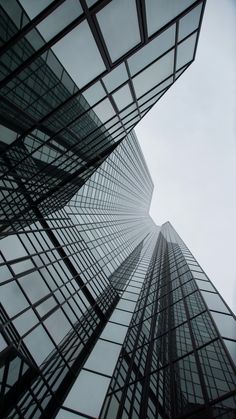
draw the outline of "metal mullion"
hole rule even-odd
[[[174,56],[173,73],[173,82],[175,82],[176,78],[176,69],[177,57],[178,45],[177,47],[178,42],[179,26],[179,21],[178,19],[176,23],[175,34],[175,41]]]
[[[86,17],[91,31],[96,44],[104,63],[107,70],[110,71],[112,67],[112,63],[105,43],[99,26],[97,22],[96,17],[94,14],[89,12],[89,9],[85,1],[86,0],[80,0],[81,5]]]
[[[55,0],[50,4],[31,20],[20,30],[7,41],[0,49],[0,56],[5,53],[5,52],[22,38],[38,24],[45,18],[49,15],[63,3],[66,1],[64,0]],[[21,10],[22,8],[22,13],[21,17],[24,15],[28,17],[25,11],[20,4]],[[7,16],[10,18],[11,20],[11,16]]]
[[[141,37],[141,41],[144,45],[145,44],[148,42],[148,36],[147,25],[146,14],[145,5],[143,0],[136,0],[137,16],[138,14],[139,29]]]
[[[200,34],[203,18],[204,13],[206,4],[206,0],[203,0],[202,3],[202,7],[200,19],[198,29],[196,41],[195,46],[193,57],[193,61],[195,59],[196,53],[197,48]]]

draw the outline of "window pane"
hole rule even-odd
[[[174,55],[173,50],[159,60],[150,66],[133,79],[134,87],[137,97],[143,96],[142,95],[147,92],[156,85],[160,83],[161,81],[169,76],[173,73]]]
[[[101,335],[101,338],[113,341],[119,343],[123,343],[125,337],[127,332],[127,327],[112,323],[108,322],[108,323]]]
[[[175,38],[175,25],[172,26],[155,39],[145,46],[139,51],[129,58],[128,61],[130,72],[132,76],[143,68],[151,62],[158,58],[162,54],[169,49],[174,46]]]
[[[79,376],[76,380],[71,390],[64,403],[64,406],[81,412],[85,413],[94,417],[98,417],[106,392],[110,382],[110,379],[100,375],[91,373],[87,371],[82,370]]]
[[[32,355],[38,365],[40,365],[47,356],[51,353],[54,348],[54,346],[52,342],[48,336],[46,332],[40,324],[36,329],[35,329],[28,335],[24,338],[24,342],[28,348]]]
[[[103,81],[108,91],[109,92],[110,92],[116,88],[121,84],[125,82],[128,78],[127,70],[126,69],[124,63],[122,63],[117,67],[106,75],[103,79]]]
[[[180,44],[177,48],[177,61],[176,68],[177,70],[186,64],[193,59],[194,50],[196,42],[196,38],[197,34],[195,33],[185,41]]]
[[[47,42],[48,41],[82,13],[82,8],[78,0],[67,0],[60,6],[55,10],[36,27]]]
[[[105,99],[99,104],[93,108],[93,110],[101,121],[103,123],[110,119],[111,117],[115,115],[115,113],[114,109],[109,100],[110,99]]]
[[[174,0],[146,0],[146,11],[147,17],[148,33],[149,37],[151,35],[166,24],[173,19],[184,10],[192,4],[193,4],[195,0],[184,0],[178,1]]]
[[[28,306],[28,303],[21,290],[15,281],[14,281],[0,287],[1,302],[3,305],[6,311],[10,317],[13,316]]]
[[[236,339],[236,323],[235,319],[231,316],[222,314],[221,313],[211,312],[211,314],[219,330],[219,331],[223,337],[231,338],[232,339]]]
[[[105,70],[105,66],[90,29],[87,21],[84,21],[64,37],[52,47],[53,50],[73,79],[77,85],[81,88]],[[75,60],[75,56],[79,58]]]
[[[0,249],[7,260],[16,259],[27,255],[27,253],[24,247],[19,239],[16,235],[9,235],[9,236],[2,239],[1,240],[1,245]]]
[[[179,25],[178,40],[181,40],[192,32],[198,27],[202,8],[202,4],[201,4],[196,7],[190,12],[181,19],[180,20]]]
[[[116,60],[140,42],[140,37],[137,13],[135,0],[113,0],[96,15],[109,53],[112,61]]]
[[[104,341],[99,339],[87,361],[84,366],[84,367],[104,374],[111,375],[113,374],[113,371],[117,361],[121,348],[119,345]]]
[[[203,296],[207,304],[208,308],[213,310],[227,312],[225,313],[229,312],[223,301],[218,294],[214,293],[207,292],[205,291],[201,291],[201,293]]]
[[[236,342],[234,341],[224,339],[224,342],[229,352],[231,357],[235,364],[236,366]]]
[[[128,84],[127,84],[121,88],[113,94],[113,97],[118,108],[118,110],[121,110],[133,102],[133,100],[130,89]]]
[[[196,282],[199,287],[201,290],[205,290],[215,292],[217,291],[215,289],[209,281],[203,281],[196,279]]]

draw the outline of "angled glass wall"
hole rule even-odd
[[[205,4],[203,0],[181,2],[177,7],[176,1],[106,0],[95,1],[63,0],[38,2],[25,0],[0,0],[1,55],[0,80],[1,109],[0,130],[1,162],[1,228],[2,232],[13,231],[63,207],[75,194],[96,169],[194,60]]]

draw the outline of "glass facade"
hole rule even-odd
[[[8,0],[0,0],[1,107],[0,128],[1,167],[0,314],[0,418],[113,419],[133,419],[236,418],[236,318],[189,250],[169,222],[157,227],[149,214],[153,184],[136,136],[132,129],[194,60],[205,3],[201,0],[99,0]]]
[[[20,418],[55,417],[59,419],[76,417],[110,419],[117,418],[234,418],[236,411],[236,368],[236,318],[169,222],[160,227],[156,226],[149,214],[153,184],[135,134],[131,132],[128,136],[96,171],[65,207],[6,237],[1,240],[0,332],[1,394],[1,410],[6,418]]]
[[[1,97],[0,128],[1,167],[0,180],[0,213],[1,221],[0,232],[15,231],[58,209],[63,208],[106,158],[194,60],[205,3],[201,0],[181,1],[179,5],[175,1],[107,0],[94,1],[78,0],[31,1],[27,0],[0,0],[0,34],[1,40],[0,93]]]

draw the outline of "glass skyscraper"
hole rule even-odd
[[[133,127],[194,60],[205,1],[142,0],[73,0],[61,1],[1,0],[1,136],[1,195],[0,288],[0,418],[126,419],[236,418],[236,318],[169,222],[157,227],[149,214],[153,184]]]

